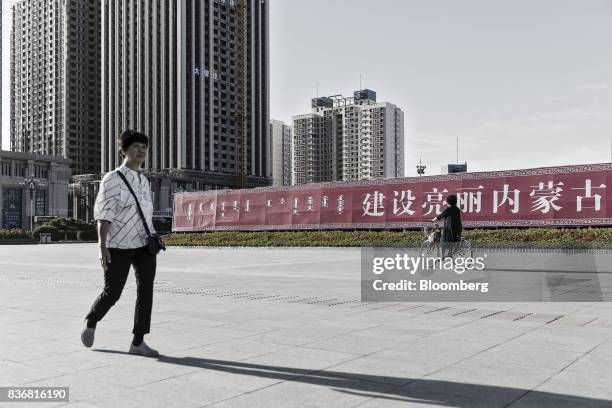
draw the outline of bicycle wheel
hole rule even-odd
[[[420,253],[424,255],[428,255],[432,253],[436,246],[435,243],[428,240],[425,240],[422,244],[420,249]]]
[[[458,249],[458,255],[462,257],[468,257],[473,258],[473,253],[470,241],[462,238],[459,244]]]

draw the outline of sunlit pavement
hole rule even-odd
[[[70,403],[41,403],[34,406],[109,407],[394,407],[612,407],[612,303],[360,303],[360,249],[171,249],[159,255],[151,334],[144,339],[162,355],[155,359],[129,355],[135,296],[133,273],[120,300],[99,324],[93,349],[86,349],[80,342],[81,321],[103,286],[95,243],[27,246],[0,246],[0,386],[70,386]],[[0,405],[27,407],[27,402]]]

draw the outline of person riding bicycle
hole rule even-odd
[[[445,249],[449,249],[449,253],[453,251],[455,244],[461,240],[462,226],[460,213],[461,213],[460,209],[457,206],[457,195],[448,195],[446,200],[448,207],[433,219],[434,222],[443,218],[444,218],[444,225],[440,241],[441,247],[441,257],[445,259]]]

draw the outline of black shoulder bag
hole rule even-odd
[[[130,184],[121,171],[116,171],[125,183],[133,196],[136,202],[137,208],[145,230],[147,234],[147,242],[148,252],[156,256],[161,250],[166,250],[165,244],[163,242],[161,238],[157,233],[151,235],[150,229],[149,229],[138,199]]]

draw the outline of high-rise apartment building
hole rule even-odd
[[[273,186],[291,185],[291,155],[292,129],[283,122],[276,120],[270,120],[271,147],[272,146],[271,160],[273,182]]]
[[[265,152],[269,151],[268,9],[266,0],[158,0],[145,2],[133,0],[106,0],[102,12],[102,172],[110,171],[121,163],[116,140],[124,129],[135,129],[150,136],[150,153],[144,167],[153,177],[152,191],[158,191],[154,206],[163,209],[169,207],[170,194],[177,190],[197,190],[238,187],[240,183],[238,175],[241,163],[245,164],[245,187],[270,185],[271,172]],[[244,160],[240,161],[238,133],[239,119],[246,120],[246,140]],[[245,81],[239,83],[239,66],[246,67],[242,74]],[[240,115],[240,104],[246,105],[246,115]]]
[[[64,157],[72,160],[71,168],[74,174],[99,172],[100,166],[100,8],[101,0],[80,1],[76,0],[55,1],[43,0],[20,0],[13,5],[11,40],[11,150],[16,151]]]
[[[2,150],[2,94],[2,79],[1,81],[2,75],[2,39],[3,41],[2,32],[2,23],[3,3],[4,2],[0,1],[0,150]]]
[[[353,97],[346,98],[340,95],[312,99],[312,113],[293,117],[292,184],[300,184],[333,181],[344,181],[396,177],[404,177],[404,112],[394,104],[383,102],[378,104],[375,91],[366,89],[355,92]]]

